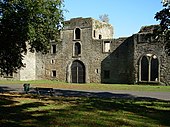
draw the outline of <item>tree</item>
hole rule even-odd
[[[108,14],[102,14],[104,15],[100,15],[99,18],[102,22],[110,23],[109,22],[109,18]]]
[[[165,44],[165,48],[166,48],[168,54],[170,54],[170,0],[163,0],[163,9],[160,11],[156,13],[155,18],[156,20],[160,22],[160,24],[158,28],[158,29],[155,30],[155,35],[158,37],[156,38],[161,38],[161,40],[163,40]]]
[[[12,72],[15,72],[22,67],[25,65],[21,62],[24,58],[24,54],[27,53],[27,44],[30,45],[29,51],[33,52],[35,51],[45,53],[49,50],[51,40],[56,41],[57,41],[58,38],[61,25],[64,19],[62,7],[64,6],[63,4],[63,0],[0,0],[0,68],[2,73],[4,73],[8,74]]]

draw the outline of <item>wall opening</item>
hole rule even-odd
[[[99,35],[99,39],[102,39],[102,35],[100,33]]]
[[[51,59],[51,64],[55,64],[55,60],[53,59]]]
[[[99,73],[99,69],[95,69],[95,73],[98,74]]]
[[[151,81],[157,81],[158,79],[158,71],[159,65],[158,60],[156,56],[154,58],[154,55],[151,59]]]
[[[94,39],[96,36],[96,31],[94,29],[93,34]]]
[[[74,56],[79,56],[81,53],[81,44],[78,42],[76,42],[74,46]]]
[[[81,34],[81,30],[78,28],[76,28],[75,31],[75,37],[74,35],[75,39],[80,39]]]
[[[104,41],[103,44],[103,52],[107,52],[105,53],[110,52],[110,41]]]
[[[56,53],[56,48],[57,50],[56,44],[53,44],[51,47],[51,53],[54,54]]]
[[[148,80],[149,75],[148,77],[149,72],[149,65],[148,60],[146,56],[144,56],[141,61],[141,80],[144,81],[148,81]]]
[[[139,78],[139,81],[150,82],[158,82],[159,80],[159,63],[158,59],[156,55],[149,54],[145,54],[147,55],[143,56],[140,62]]]
[[[71,75],[72,83],[85,83],[85,68],[84,64],[80,61],[79,60],[75,60],[72,64],[71,69]]]
[[[52,77],[56,77],[57,75],[57,74],[56,70],[52,70],[52,74],[51,75]]]

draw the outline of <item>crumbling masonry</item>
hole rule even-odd
[[[40,53],[30,53],[25,56],[25,60],[26,68],[19,71],[19,73],[13,75],[10,79],[25,80],[33,80],[46,79],[64,81],[74,83],[88,83],[92,82],[99,83],[127,83],[131,84],[142,83],[159,83],[165,85],[170,81],[170,57],[165,52],[162,44],[157,42],[151,37],[147,37],[148,34],[152,32],[153,26],[143,27],[141,28],[140,32],[133,35],[129,37],[114,39],[113,38],[114,31],[112,26],[110,24],[103,22],[90,18],[76,18],[65,22],[65,26],[61,33],[61,37],[60,42],[56,43],[57,42],[51,42],[51,50],[48,54],[44,55]],[[8,78],[3,76],[1,79]]]

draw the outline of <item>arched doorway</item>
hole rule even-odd
[[[72,83],[85,83],[85,68],[84,64],[80,61],[79,60],[75,60],[72,64],[71,69],[71,78],[72,76],[71,80],[72,78]]]

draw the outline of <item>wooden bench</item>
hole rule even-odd
[[[38,95],[42,95],[42,94],[46,95],[47,94],[51,96],[55,95],[54,94],[54,92],[53,88],[48,88],[36,87],[36,91]]]

